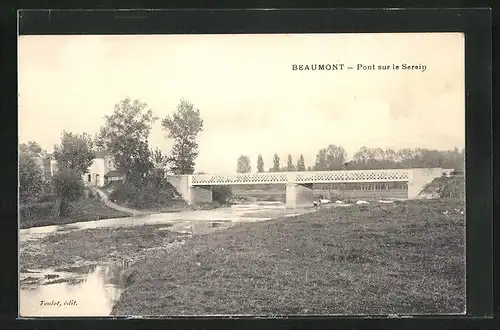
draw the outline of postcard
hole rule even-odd
[[[203,316],[372,315],[461,314],[465,313],[465,68],[464,35],[460,33],[388,33],[322,34],[116,35],[27,35],[19,37],[19,266],[19,317],[116,316]]]

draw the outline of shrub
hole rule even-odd
[[[58,171],[54,176],[52,181],[55,194],[61,198],[61,214],[68,214],[70,211],[71,206],[70,206],[69,202],[77,201],[83,196],[84,192],[84,185],[80,173],[72,169],[67,169],[63,168]]]
[[[147,177],[142,180],[136,182],[114,183],[114,189],[109,196],[111,200],[116,200],[117,202],[139,208],[144,208],[169,205],[177,194],[176,190],[167,182],[161,178],[150,176],[152,177]]]
[[[39,196],[42,192],[43,186],[43,182],[42,175],[41,171],[33,159],[26,155],[21,154],[19,158],[19,198],[21,203],[26,203],[35,201]]]
[[[229,186],[213,186],[212,189],[212,197],[213,201],[219,202],[220,204],[224,204],[228,203],[233,196],[231,187]]]
[[[19,209],[19,217],[21,228],[28,227],[35,222],[40,221],[46,220],[51,218],[54,211],[55,203],[54,201],[45,201],[47,202],[36,203],[25,205],[21,205]]]

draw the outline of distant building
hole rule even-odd
[[[116,170],[112,155],[102,152],[97,152],[87,173],[83,174],[82,178],[85,184],[94,185],[92,186],[102,187],[109,181],[118,181],[123,180],[124,176]],[[35,163],[39,167],[45,181],[47,181],[51,179],[58,170],[58,165],[52,154],[32,154],[31,157]]]
[[[85,184],[101,187],[105,186],[108,181],[116,181],[123,180],[123,175],[116,171],[116,167],[113,160],[113,156],[107,153],[103,152],[96,152],[96,156],[91,165],[88,172],[82,175],[82,178]],[[111,175],[106,176],[109,172]]]
[[[123,181],[124,177],[124,175],[118,171],[114,170],[112,170],[105,174],[105,181],[110,182]]]

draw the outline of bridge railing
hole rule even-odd
[[[221,185],[256,184],[317,183],[354,182],[403,182],[410,181],[412,172],[411,170],[403,169],[392,169],[390,170],[363,170],[341,171],[321,171],[299,172],[274,172],[256,173],[234,174],[215,174],[211,175],[207,174],[190,175],[189,181],[189,185]]]

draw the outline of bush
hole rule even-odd
[[[219,202],[222,206],[222,204],[227,204],[233,196],[231,187],[229,186],[213,186],[212,189],[212,197],[213,201]]]
[[[33,159],[26,155],[21,154],[19,158],[19,198],[22,203],[26,203],[35,201],[39,196],[42,193],[43,185],[42,175],[41,171]]]
[[[80,173],[72,169],[60,169],[54,176],[52,181],[54,192],[57,196],[61,198],[61,214],[64,215],[68,214],[71,210],[71,205],[68,203],[76,201],[83,197],[84,193],[84,185]]]
[[[167,182],[164,179],[155,177],[148,177],[140,181],[135,182],[115,183],[114,186],[114,190],[110,193],[109,198],[123,204],[138,208],[145,208],[169,205],[175,198],[177,194],[176,190]]]
[[[54,189],[55,194],[67,202],[76,201],[80,199],[83,195],[84,191],[84,185],[80,175],[77,171],[70,169],[60,169],[54,176],[52,181]]]
[[[23,205],[19,206],[19,217],[20,223],[22,228],[28,226],[30,226],[33,222],[38,221],[42,221],[51,218],[54,211],[54,208],[56,204],[55,201],[46,201],[46,202]]]

